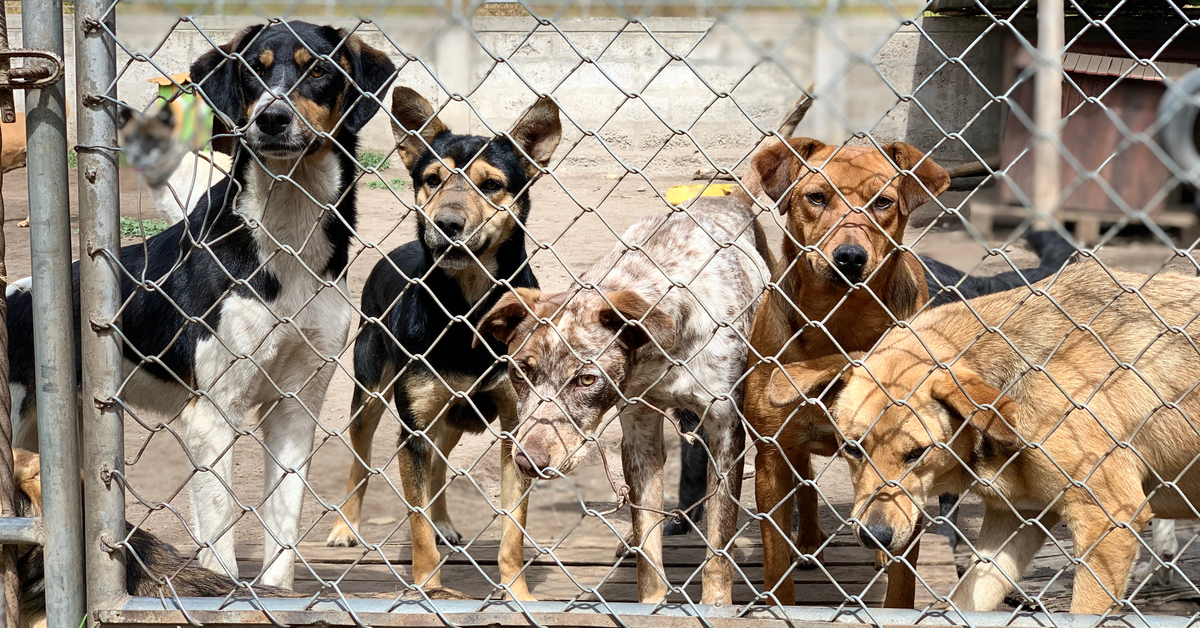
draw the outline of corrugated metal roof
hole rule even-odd
[[[1162,81],[1164,76],[1175,81],[1197,67],[1195,64],[1171,62],[1159,62],[1152,64],[1140,65],[1134,60],[1129,58],[1073,53],[1066,53],[1062,59],[1063,71],[1099,76],[1124,76],[1129,79],[1153,81]]]

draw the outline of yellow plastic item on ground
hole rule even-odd
[[[699,196],[726,196],[732,194],[737,184],[696,184],[672,186],[666,191],[666,198],[671,205],[679,206]]]

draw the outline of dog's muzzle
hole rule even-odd
[[[473,263],[472,253],[476,258],[486,249],[489,243],[486,237],[479,233],[463,241],[465,222],[459,217],[451,214],[455,220],[444,218],[445,214],[440,214],[433,219],[434,224],[427,227],[424,233],[424,243],[433,251],[435,261],[446,270],[459,270]]]
[[[307,127],[285,100],[272,98],[264,95],[259,101],[252,116],[252,120],[245,132],[246,141],[255,152],[267,158],[280,159],[293,159],[302,155],[309,150],[310,134],[303,132]]]
[[[869,255],[865,248],[856,244],[844,244],[837,247],[832,254],[832,262],[850,283],[858,283],[863,277],[865,268],[869,260]]]

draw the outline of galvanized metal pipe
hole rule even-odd
[[[5,517],[0,519],[0,544],[11,545],[44,545],[44,529],[41,517],[30,518],[26,517]]]
[[[26,92],[27,145],[33,296],[35,370],[44,518],[47,542],[44,550],[47,624],[54,627],[78,626],[86,613],[84,578],[78,432],[72,299],[71,259],[65,105],[65,86],[61,81],[50,87]],[[22,4],[23,47],[46,49],[60,56],[64,55],[62,0],[41,0]]]
[[[87,566],[87,602],[89,611],[118,607],[125,600],[125,552],[112,550],[112,544],[125,536],[124,488],[113,473],[123,471],[123,417],[118,405],[112,402],[122,382],[122,357],[119,339],[113,331],[121,301],[119,268],[104,252],[119,250],[119,181],[117,143],[117,113],[115,99],[116,43],[108,33],[115,32],[115,16],[106,0],[76,0],[75,9],[76,92],[78,101],[78,196],[80,220],[80,237],[82,400],[82,458],[85,513],[85,558]]]
[[[1064,45],[1065,18],[1063,0],[1039,0],[1037,12],[1039,64],[1035,77],[1035,120],[1037,139],[1035,146],[1036,163],[1033,196],[1036,228],[1047,229],[1057,208],[1058,198],[1062,190],[1060,169],[1061,161],[1058,149],[1062,117],[1062,88],[1063,80],[1061,62]]]
[[[748,609],[736,604],[720,606],[664,605],[610,602],[533,602],[446,600],[431,601],[376,599],[323,600],[311,605],[308,599],[263,598],[259,600],[229,602],[222,598],[194,598],[168,599],[141,597],[130,599],[123,609],[98,613],[107,626],[181,625],[193,620],[208,626],[242,626],[268,623],[263,610],[270,610],[272,620],[288,625],[358,626],[357,619],[370,626],[393,626],[399,628],[455,626],[490,626],[496,628],[526,628],[532,624],[548,628],[675,628],[681,626],[701,626],[700,619],[715,628],[860,628],[871,626],[937,628],[975,627],[983,628],[1191,628],[1195,623],[1194,616],[1168,616],[1121,613],[1104,616],[1019,611],[988,612],[937,610],[838,607],[758,606]]]

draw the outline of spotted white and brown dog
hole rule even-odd
[[[707,539],[712,547],[723,548],[733,536],[741,487],[744,434],[739,417],[747,337],[757,304],[770,277],[764,258],[766,246],[747,198],[738,196],[698,201],[686,211],[649,217],[626,230],[620,245],[582,276],[581,286],[549,296],[528,288],[504,296],[480,323],[481,334],[494,336],[508,345],[510,374],[518,396],[515,464],[526,478],[551,477],[571,471],[583,457],[588,443],[607,426],[606,412],[618,408],[622,432],[622,465],[633,512],[632,544],[641,546],[638,563],[638,601],[651,603],[663,600],[669,590],[662,578],[663,470],[665,459],[663,420],[668,408],[691,410],[701,417],[709,439]],[[703,571],[703,603],[731,602],[732,566],[711,556]]]

